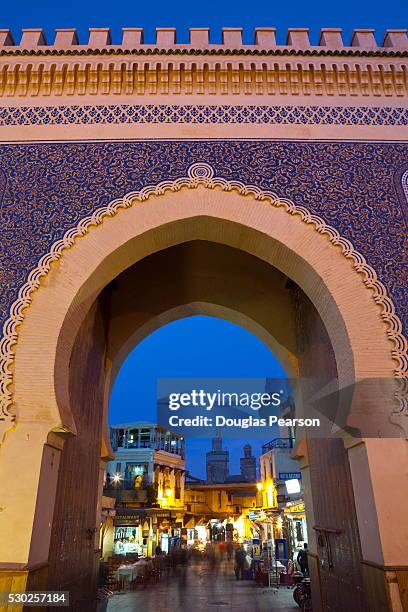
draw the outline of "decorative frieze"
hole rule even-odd
[[[264,58],[260,57],[218,58],[211,55],[193,61],[176,55],[168,57],[144,59],[136,57],[60,57],[57,62],[54,58],[4,58],[0,65],[0,97],[21,97],[81,95],[175,95],[201,94],[206,95],[225,94],[229,95],[310,96],[400,97],[408,94],[408,63],[394,59],[383,59],[348,63],[340,59],[328,58],[324,61],[314,58]]]
[[[277,125],[394,125],[408,126],[408,109],[403,107],[291,106],[247,105],[213,105],[119,104],[117,105],[79,105],[0,107],[0,126],[56,125],[139,124],[231,124]]]
[[[381,48],[377,44],[373,30],[354,30],[349,47],[344,46],[340,28],[326,28],[321,30],[318,46],[311,45],[308,28],[292,28],[287,31],[286,45],[277,45],[275,28],[255,28],[253,45],[243,44],[243,28],[223,28],[221,44],[211,44],[209,28],[190,28],[190,44],[178,44],[176,28],[157,28],[155,45],[145,44],[142,28],[123,28],[121,45],[112,45],[110,28],[90,28],[87,45],[79,44],[76,29],[57,29],[54,43],[48,46],[43,29],[23,29],[20,44],[15,45],[10,30],[0,30],[0,96],[19,97],[77,95],[160,95],[196,94],[326,96],[402,96],[408,93],[407,76],[408,38],[406,30],[386,30]]]

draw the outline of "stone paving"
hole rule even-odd
[[[269,612],[276,610],[291,612],[300,611],[293,600],[293,590],[282,587],[277,590],[256,586],[253,581],[237,581],[233,573],[232,563],[225,562],[221,567],[218,573],[211,571],[205,564],[190,566],[185,577],[179,574],[169,580],[164,579],[158,584],[145,587],[139,586],[136,590],[120,592],[109,599],[107,608],[108,612],[131,612],[135,611],[148,612],[158,611],[173,612],[211,612],[223,612],[227,611],[242,612]]]

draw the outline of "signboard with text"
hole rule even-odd
[[[305,507],[304,503],[300,503],[289,506],[288,506],[284,509],[284,513],[286,514],[297,513],[304,513],[305,511]]]
[[[278,476],[279,478],[279,480],[286,480],[301,479],[302,477],[301,472],[279,472]]]

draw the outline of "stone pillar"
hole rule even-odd
[[[153,484],[154,478],[154,452],[152,452],[150,458],[149,456],[148,468],[147,479],[149,484]]]
[[[48,435],[50,425],[46,422],[28,423],[20,421],[17,428],[8,433],[1,448],[0,475],[1,482],[0,507],[0,529],[3,534],[10,534],[10,538],[5,536],[0,539],[0,590],[10,590],[6,586],[17,582],[24,591],[30,573],[42,574],[47,565],[50,546],[51,533],[61,451],[64,440],[55,434]],[[46,585],[46,575],[40,584]]]
[[[408,535],[408,524],[406,518],[408,514],[408,440],[400,438],[393,439],[369,439],[361,443],[349,446],[348,451],[360,537],[365,588],[369,598],[369,609],[373,611],[387,609],[397,612],[408,609],[408,555],[407,551]]]

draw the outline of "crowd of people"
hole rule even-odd
[[[163,574],[168,577],[178,574],[184,577],[184,570],[191,561],[205,561],[212,574],[216,576],[218,573],[220,565],[223,560],[234,561],[233,567],[236,579],[240,580],[244,579],[245,571],[251,569],[253,560],[245,549],[243,545],[232,541],[227,541],[218,543],[207,543],[204,553],[193,547],[188,548],[183,546],[174,547],[169,554],[164,554],[159,545],[156,547],[155,556],[161,558],[161,565],[163,570]],[[291,571],[295,571],[298,567],[304,576],[309,576],[308,567],[307,544],[305,543],[303,547],[288,565]]]

